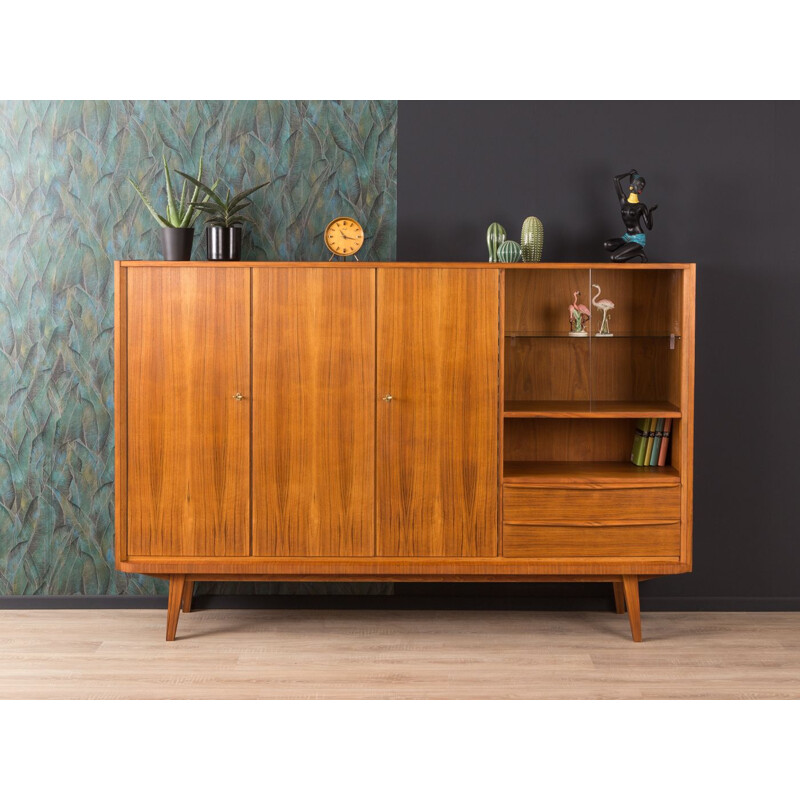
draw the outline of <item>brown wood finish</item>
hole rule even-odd
[[[588,265],[573,266],[551,270],[548,265],[537,264],[533,269],[506,271],[505,313],[505,328],[507,336],[514,332],[529,332],[566,334],[570,331],[569,306],[573,301],[573,291],[581,291],[579,302],[589,307],[590,275]],[[582,342],[585,346],[588,340],[566,339],[570,343]]]
[[[505,418],[504,423],[504,456],[507,462],[563,462],[567,464],[576,464],[606,462],[629,463],[636,422],[634,418],[600,418],[560,417],[556,418]]]
[[[128,373],[127,350],[127,272],[118,260],[114,262],[114,311],[115,315],[114,332],[114,369],[115,457],[115,561],[117,567],[128,558],[127,514],[128,490],[128,458],[127,445],[128,394],[127,381]]]
[[[182,574],[170,575],[169,582],[168,607],[167,612],[166,641],[174,641],[175,639],[182,601],[183,601],[186,576]]]
[[[253,556],[366,556],[374,554],[375,290],[375,270],[354,269],[304,269],[288,270],[260,268],[253,271]]]
[[[593,407],[603,403],[611,402],[649,405],[662,403],[672,405],[667,399],[670,395],[670,365],[673,355],[680,346],[680,340],[671,341],[669,337],[592,337],[592,391]],[[679,412],[679,405],[674,411]]]
[[[624,597],[628,612],[632,636],[634,642],[642,642],[642,636],[640,612],[639,589],[639,581],[636,575],[624,575],[622,578]]]
[[[202,268],[232,268],[271,267],[289,269],[319,267],[328,269],[349,268],[373,269],[388,266],[399,269],[418,269],[422,267],[438,269],[482,269],[497,270],[499,265],[484,261],[468,262],[379,262],[364,261],[358,262],[318,261],[299,262],[295,261],[281,261],[269,262],[247,261],[228,262],[216,261],[180,261],[122,260],[118,262],[123,267],[159,268],[164,266]],[[634,270],[672,270],[687,271],[694,268],[694,264],[686,263],[648,263],[644,265],[638,262],[619,264],[608,262],[538,262],[534,264],[527,262],[502,264],[503,270],[529,270],[533,269],[550,270]]]
[[[181,610],[185,613],[190,613],[192,609],[193,591],[195,581],[186,577],[181,604]]]
[[[377,473],[377,554],[384,556],[493,556],[497,554],[498,410],[498,316],[499,270],[458,271],[421,267],[415,270],[378,269]]]
[[[618,485],[598,487],[554,488],[505,485],[504,491],[504,523],[584,525],[645,521],[680,521],[681,486],[645,488],[622,488]]]
[[[600,286],[602,291],[599,299],[611,299],[615,304],[615,308],[609,312],[609,327],[612,333],[659,334],[681,334],[681,294],[679,282],[683,270],[654,270],[644,266],[637,270],[610,268],[599,270],[592,264],[592,283]],[[590,303],[597,289],[590,289],[590,299],[584,302],[592,311],[591,328],[592,333],[599,331],[603,314]],[[593,338],[593,347],[611,340]]]
[[[528,403],[543,405],[548,408],[560,404],[583,404],[589,411],[590,389],[589,371],[590,365],[588,339],[572,338],[541,338],[511,337],[506,334],[504,352],[505,375],[504,380],[504,399],[506,411],[518,405],[523,406]]]
[[[573,558],[630,558],[647,557],[673,558],[676,562],[680,555],[681,526],[679,522],[669,523],[633,523],[615,524],[609,522],[603,525],[580,526],[537,524],[503,524],[503,555],[508,558],[550,558],[566,560]]]
[[[250,273],[245,269],[164,268],[158,269],[127,269],[127,367],[128,515],[127,548],[130,555],[185,555],[232,556],[249,554],[250,324]],[[241,402],[233,398],[239,392],[245,397]]]
[[[590,402],[586,401],[514,401],[506,400],[504,414],[505,418],[546,418],[551,419],[566,418],[625,418],[636,419],[644,417],[680,418],[681,410],[670,403],[661,401],[615,401],[607,400]]]
[[[583,488],[653,488],[657,486],[680,486],[680,475],[674,468],[666,466],[650,468],[640,467],[628,462],[507,462],[504,466],[504,485],[509,486],[532,486],[562,489],[566,486],[579,486]]]
[[[115,262],[116,558],[120,570],[170,578],[168,637],[174,638],[179,612],[191,610],[193,582],[200,580],[375,581],[611,581],[618,613],[629,608],[632,635],[641,641],[638,581],[691,570],[691,537],[694,355],[694,264],[518,264],[510,265],[323,262],[121,262]],[[574,288],[590,306],[592,281],[616,304],[611,330],[631,335],[612,339],[516,336],[508,334],[560,333]],[[669,467],[639,469],[628,462],[636,420],[649,415],[674,419]],[[242,383],[223,392],[229,407],[214,392],[218,383]],[[600,323],[593,307],[592,331]]]
[[[685,411],[683,418],[677,427],[678,455],[681,473],[685,476],[682,503],[682,520],[681,559],[691,571],[692,562],[693,498],[694,428],[695,341],[694,332],[695,324],[696,272],[693,263],[683,275],[682,288],[682,328],[689,333],[682,349],[681,375],[679,381],[681,396],[681,404]],[[676,464],[675,443],[673,442],[672,464]]]
[[[560,576],[566,581],[574,580],[573,576],[593,576],[588,579],[602,581],[624,572],[657,575],[679,574],[688,571],[676,557],[643,556],[629,557],[603,556],[557,558],[496,556],[473,558],[446,558],[426,557],[390,558],[374,557],[352,558],[182,558],[139,558],[121,564],[121,571],[153,575],[181,572],[191,576],[195,581],[212,579],[198,576],[212,574],[216,576],[213,580],[323,581],[449,581],[538,581]]]

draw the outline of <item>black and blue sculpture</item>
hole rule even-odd
[[[649,208],[639,200],[646,184],[645,180],[635,169],[615,176],[614,182],[620,204],[622,219],[627,232],[621,237],[609,239],[604,244],[605,249],[611,253],[611,260],[615,262],[625,262],[640,258],[643,263],[648,260],[645,251],[646,235],[643,229],[652,230],[653,224],[653,212],[659,206],[655,205]],[[628,179],[628,194],[623,190],[622,179]]]

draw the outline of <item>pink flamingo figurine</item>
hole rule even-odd
[[[584,305],[578,302],[578,298],[581,293],[577,289],[573,294],[573,304],[569,305],[570,319],[570,336],[579,336],[584,337],[588,335],[585,329],[585,325],[591,317],[589,309]]]
[[[609,332],[608,323],[608,312],[615,308],[615,304],[611,301],[607,299],[597,300],[601,292],[601,287],[593,283],[592,288],[598,290],[592,299],[592,305],[602,311],[603,315],[602,322],[599,331],[596,335],[602,337],[609,337],[614,335]]]

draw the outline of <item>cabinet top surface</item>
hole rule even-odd
[[[528,262],[506,263],[476,262],[402,262],[350,261],[178,261],[152,260],[122,260],[115,263],[123,267],[228,267],[232,268],[271,267],[360,268],[433,268],[512,269],[579,269],[648,270],[657,269],[690,270],[695,268],[695,263],[650,263],[578,262]]]

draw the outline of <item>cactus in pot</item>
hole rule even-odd
[[[506,240],[498,247],[497,254],[498,261],[502,263],[514,263],[519,261],[520,257],[521,249],[519,244],[512,240]]]
[[[489,253],[489,259],[490,263],[494,263],[498,261],[498,247],[506,240],[506,231],[504,227],[496,222],[492,222],[488,228],[487,233],[487,242]]]
[[[523,262],[541,262],[543,253],[543,226],[541,220],[533,216],[529,216],[523,223],[521,235],[521,253]]]

